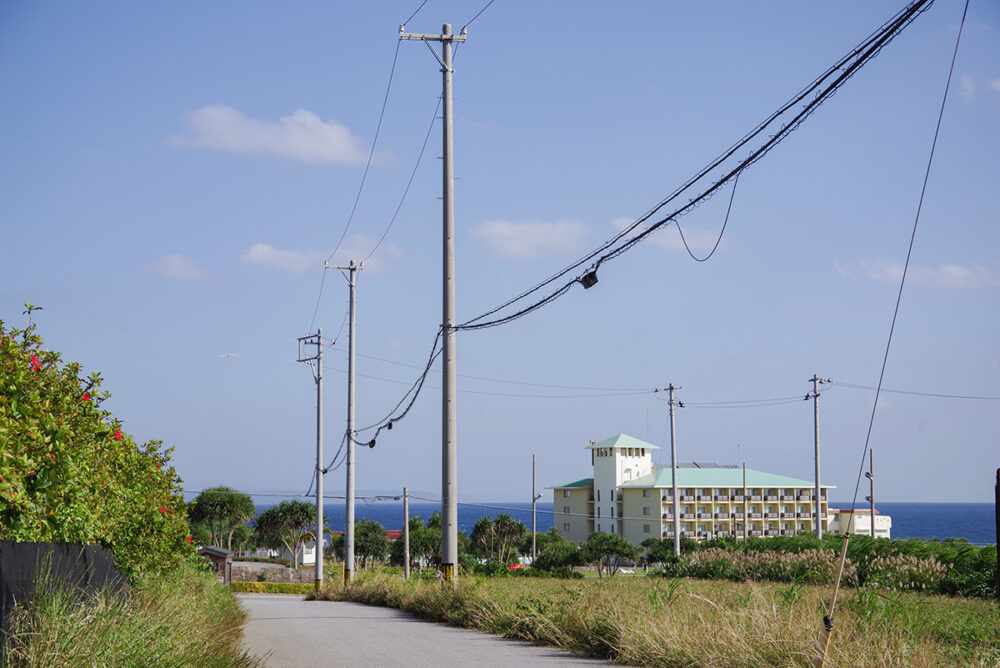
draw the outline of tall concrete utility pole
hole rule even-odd
[[[404,523],[403,533],[404,541],[404,580],[410,580],[410,544],[409,513],[408,488],[404,486],[403,491]]]
[[[811,380],[813,384],[813,389],[812,393],[806,395],[806,399],[812,398],[814,403],[814,447],[815,469],[815,485],[814,496],[816,537],[821,540],[823,533],[823,528],[821,506],[820,456],[818,418],[819,420],[818,400],[820,393],[818,389],[819,384],[831,382],[827,379],[820,379],[815,373]]]
[[[355,523],[355,475],[354,471],[355,443],[355,376],[356,322],[356,297],[357,271],[363,269],[363,264],[357,265],[353,259],[347,266],[336,266],[325,264],[325,269],[335,269],[349,272],[346,276],[349,284],[349,340],[346,445],[345,466],[346,470],[344,556],[343,581],[345,585],[354,579],[355,549],[354,527]]]
[[[669,395],[669,408],[671,443],[671,459],[672,481],[674,542],[674,554],[679,556],[681,552],[680,543],[680,527],[679,494],[677,467],[676,440],[675,431],[675,410],[674,391],[682,388],[673,386],[671,382],[668,387]]]
[[[323,350],[322,329],[318,328],[317,334],[299,338],[299,362],[307,362],[316,361],[316,371],[314,375],[317,389],[317,432],[315,480],[316,494],[316,555],[314,583],[315,590],[319,591],[323,584],[323,541],[324,535],[323,528],[324,524],[323,505],[323,477],[325,473],[323,466],[323,368],[322,364]],[[315,356],[306,358],[302,356],[302,345],[317,345],[317,351]]]
[[[399,40],[423,40],[440,64],[443,77],[443,240],[443,320],[442,445],[442,577],[445,585],[457,587],[456,569],[458,558],[457,453],[455,314],[454,209],[452,75],[452,44],[466,41],[465,28],[459,36],[451,34],[451,24],[443,24],[441,35],[404,33],[404,26],[400,25]],[[438,54],[430,42],[441,42],[443,55]]]
[[[537,500],[543,496],[536,493],[536,479],[535,475],[536,471],[535,456],[533,453],[532,458],[532,545],[531,549],[532,565],[534,565],[534,561],[536,557],[536,506]]]

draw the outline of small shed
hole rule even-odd
[[[207,546],[199,549],[198,554],[202,556],[209,563],[213,570],[218,576],[219,581],[227,586],[231,585],[233,552],[225,549],[212,546]]]

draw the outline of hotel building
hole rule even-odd
[[[593,477],[553,487],[554,525],[564,537],[575,542],[584,542],[593,531],[622,535],[637,546],[649,538],[672,538],[674,534],[672,478],[671,468],[654,470],[651,453],[658,447],[626,435],[619,435],[587,446],[592,458]],[[739,467],[692,463],[679,465],[677,475],[681,534],[699,540],[725,536],[776,536],[815,531],[814,482]],[[821,521],[825,532],[830,526],[827,504],[829,485],[821,485]]]

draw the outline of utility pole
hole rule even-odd
[[[464,27],[460,35],[452,35],[451,24],[443,24],[441,35],[405,33],[404,26],[400,25],[399,40],[422,40],[438,60],[443,77],[442,91],[443,113],[443,309],[442,334],[443,338],[442,431],[442,570],[444,585],[457,587],[456,569],[458,558],[457,531],[458,527],[457,482],[457,448],[455,316],[454,209],[452,74],[452,44],[467,41]],[[443,55],[438,54],[430,42],[441,42]]]
[[[356,322],[356,297],[357,271],[363,269],[363,264],[357,265],[353,259],[347,266],[336,266],[325,264],[325,269],[348,270],[346,277],[349,284],[349,338],[346,446],[346,470],[344,556],[343,581],[345,585],[354,579],[355,549],[354,527],[355,523],[355,476],[354,472],[355,440],[355,376]]]
[[[818,422],[819,418],[818,401],[820,394],[818,387],[821,384],[832,382],[828,379],[820,379],[816,374],[810,379],[813,384],[813,390],[811,394],[806,394],[805,400],[812,398],[814,403],[814,447],[815,469],[815,488],[814,495],[816,538],[821,539],[823,534],[821,502],[820,463],[819,432]]]
[[[533,566],[536,556],[536,501],[543,496],[540,494],[536,494],[536,488],[535,484],[536,480],[535,473],[536,473],[535,456],[533,453],[532,458],[532,544],[531,553]]]
[[[875,539],[875,513],[874,490],[873,454],[873,448],[868,451],[870,456],[869,469],[866,475],[870,482],[870,495],[866,498],[870,503],[870,523],[871,537]]]
[[[322,409],[323,385],[323,350],[322,329],[318,328],[317,334],[299,338],[299,362],[316,362],[316,371],[314,375],[317,391],[317,430],[315,479],[316,495],[316,554],[314,584],[316,591],[321,591],[323,583],[323,539],[324,535],[323,494],[323,477],[325,473],[323,466],[323,413]],[[317,351],[315,356],[304,358],[302,349],[303,345],[317,345]]]
[[[409,580],[410,576],[410,547],[409,514],[408,488],[404,486],[403,491],[404,525],[403,531],[404,543],[404,580]]]
[[[674,555],[679,556],[681,552],[680,542],[679,488],[678,483],[675,427],[675,410],[674,391],[682,388],[673,386],[671,382],[668,387],[669,395],[669,409],[671,444],[671,460],[672,480],[673,510],[674,544]]]

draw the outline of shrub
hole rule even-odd
[[[256,582],[233,582],[231,586],[231,591],[245,593],[292,594],[307,594],[314,591],[314,585],[307,583],[295,583],[258,581]]]
[[[64,363],[57,352],[45,351],[32,323],[25,330],[7,329],[0,320],[0,444],[0,536],[17,541],[62,541],[100,544],[114,552],[117,566],[135,581],[141,574],[169,570],[182,560],[199,561],[190,542],[179,476],[169,464],[171,449],[162,449],[160,440],[138,445],[124,430],[122,422],[100,406],[111,394],[101,390],[101,376],[97,372],[82,378],[80,363]]]

